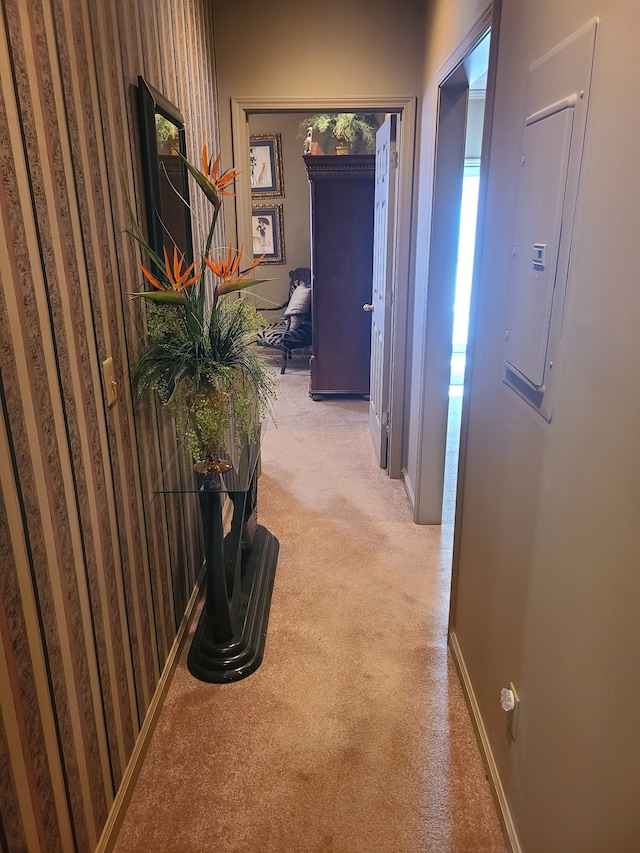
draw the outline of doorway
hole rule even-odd
[[[465,148],[460,210],[454,301],[446,449],[442,512],[443,523],[453,523],[455,507],[462,402],[464,390],[470,307],[475,251],[478,204],[481,167],[481,156],[488,59],[489,32],[472,52],[474,72],[481,76],[469,82],[465,132]]]
[[[464,187],[465,203],[468,208],[480,167],[484,105],[489,57],[491,13],[489,8],[485,15],[438,74],[438,100],[427,292],[423,331],[424,344],[421,384],[421,398],[417,439],[417,479],[414,503],[414,520],[420,524],[440,524],[443,519],[443,502],[448,519],[453,517],[460,428],[469,304],[475,227],[470,232],[465,221],[462,247],[460,243],[461,210]],[[455,314],[456,352],[453,352],[455,302],[457,310]],[[476,198],[472,219],[475,225]],[[452,365],[455,372],[452,386]]]
[[[406,373],[405,362],[410,269],[410,247],[416,114],[417,101],[415,97],[360,99],[356,102],[350,100],[298,99],[232,99],[232,141],[234,166],[246,174],[250,174],[249,151],[249,116],[258,113],[297,113],[302,117],[310,114],[328,112],[397,113],[400,126],[398,153],[398,203],[396,211],[396,240],[395,255],[397,259],[391,327],[391,349],[389,369],[390,391],[387,472],[391,478],[402,478],[403,429],[406,405],[405,385]],[[251,245],[251,196],[249,187],[236,196],[236,217],[238,245]]]

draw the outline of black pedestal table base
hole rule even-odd
[[[277,539],[265,528],[257,523],[257,477],[255,469],[257,449],[251,454],[249,448],[240,461],[240,476],[233,470],[213,481],[204,481],[198,493],[204,540],[206,567],[206,600],[187,659],[188,670],[199,680],[215,683],[233,682],[246,677],[257,669],[262,660],[279,547]],[[233,511],[229,533],[224,536],[223,509],[225,495],[232,501]]]
[[[237,627],[229,639],[221,641],[215,615],[211,615],[204,606],[187,659],[188,669],[195,678],[212,683],[225,683],[241,680],[255,671],[262,661],[266,636],[270,605],[279,548],[278,540],[262,526],[258,525],[254,535],[252,550],[241,557],[242,573],[240,598],[236,620]],[[227,535],[225,545],[230,545]]]

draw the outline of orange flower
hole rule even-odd
[[[239,268],[242,255],[242,248],[234,254],[234,250],[229,246],[226,258],[221,260],[204,256],[204,261],[221,281],[216,287],[215,295],[220,296],[253,284],[258,283],[251,280],[245,280],[247,275],[263,260],[264,254],[254,261],[245,269],[240,271]]]
[[[139,266],[144,275],[151,284],[160,291],[172,290],[176,292],[180,292],[193,283],[202,275],[198,273],[189,278],[195,265],[195,261],[191,263],[187,269],[183,271],[182,265],[185,256],[179,255],[177,249],[174,245],[173,268],[166,249],[164,247],[165,271],[170,287],[167,287],[153,275],[141,263]]]
[[[221,205],[221,196],[230,196],[235,194],[224,188],[238,176],[238,171],[232,168],[219,175],[220,155],[213,162],[209,159],[207,145],[205,140],[202,150],[202,172],[181,154],[180,157],[186,169],[192,176],[209,201],[213,204],[217,212]]]
[[[235,194],[225,189],[228,184],[234,181],[238,174],[237,170],[233,168],[227,170],[219,176],[218,173],[220,162],[221,154],[213,161],[208,158],[208,150],[206,141],[204,141],[202,151],[202,174],[209,180],[216,192],[222,195],[232,196]]]

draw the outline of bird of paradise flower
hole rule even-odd
[[[239,174],[235,169],[220,170],[220,156],[210,159],[206,142],[202,146],[201,170],[180,154],[186,169],[211,206],[212,212],[203,245],[194,261],[188,264],[175,245],[172,253],[163,248],[163,258],[151,248],[133,216],[131,233],[148,259],[138,266],[150,288],[132,295],[147,301],[147,335],[130,375],[139,399],[156,390],[175,417],[178,428],[184,431],[199,471],[224,469],[220,456],[230,424],[235,423],[235,434],[249,432],[257,411],[264,413],[275,394],[275,379],[271,369],[251,349],[262,319],[246,299],[227,299],[232,294],[270,279],[248,278],[265,256],[254,259],[242,269],[243,247],[237,250],[229,245],[223,249],[212,249],[213,236],[225,196],[233,196],[232,187]]]

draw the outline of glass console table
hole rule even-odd
[[[205,602],[187,658],[187,666],[192,675],[200,680],[213,683],[227,683],[245,678],[259,667],[263,656],[271,598],[279,549],[278,539],[257,522],[257,473],[261,438],[252,443],[247,442],[226,457],[232,466],[227,472],[202,475],[190,472],[187,485],[178,471],[179,461],[166,469],[155,491],[164,494],[197,494],[202,522],[206,568],[206,593]],[[225,535],[223,516],[225,496],[233,503],[230,528]]]

